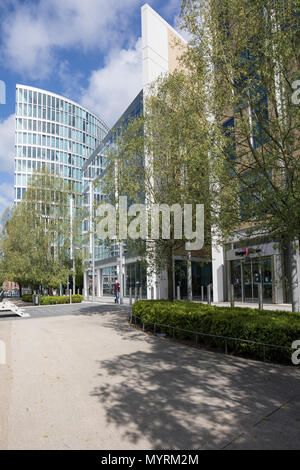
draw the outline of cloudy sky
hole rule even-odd
[[[13,199],[15,87],[17,83],[34,86],[60,94],[80,103],[104,118],[108,124],[112,125],[141,89],[141,6],[146,2],[139,0],[0,0],[0,79],[6,83],[6,104],[0,104],[0,214]],[[149,0],[147,3],[172,25],[176,27],[176,18],[179,14],[181,0]]]

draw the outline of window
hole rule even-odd
[[[269,116],[268,111],[268,101],[266,93],[263,93],[263,97],[259,100],[257,104],[254,108],[252,112],[253,145],[255,149],[263,145],[267,142],[267,136],[264,131],[264,127],[266,129],[268,125],[268,120]]]
[[[231,160],[235,160],[235,149],[236,147],[234,129],[234,117],[231,118],[225,122],[223,124],[224,133],[227,139],[227,144],[225,150],[226,153]]]

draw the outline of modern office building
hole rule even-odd
[[[81,207],[82,183],[82,166],[107,133],[108,127],[102,119],[73,101],[51,92],[32,87],[21,85],[16,85],[16,123],[15,146],[15,204],[20,201],[30,181],[31,174],[38,170],[43,171],[47,170],[62,177],[65,181],[69,182],[70,189],[75,196],[76,205]]]
[[[93,221],[95,205],[99,202],[104,200],[105,196],[103,188],[101,184],[101,177],[105,171],[107,153],[113,144],[118,134],[121,127],[126,125],[129,120],[140,116],[143,112],[143,92],[141,91],[122,115],[82,167],[83,177],[83,201],[85,217],[83,224],[83,240],[85,240],[85,259],[89,259],[90,263],[89,267],[85,272],[84,281],[85,295],[92,291],[92,269],[92,254],[91,225]],[[99,296],[111,294],[115,277],[119,275],[119,245],[111,241],[106,241],[98,239],[95,233],[93,244],[94,246],[94,253],[96,280],[96,291]],[[126,272],[125,295],[129,295],[129,287],[135,287],[137,283],[145,289],[146,281],[144,269],[136,256],[130,256],[127,252],[126,247],[124,247],[124,262],[126,265]],[[95,204],[92,210],[92,220],[91,217],[91,201],[93,200]]]
[[[159,76],[171,73],[180,65],[178,59],[186,45],[186,41],[160,16],[147,4],[141,8],[142,18],[142,78],[143,88],[89,159],[85,163],[83,167],[83,191],[87,217],[85,223],[85,234],[89,229],[89,209],[91,193],[91,187],[90,182],[97,179],[97,183],[93,189],[94,201],[103,199],[104,195],[101,186],[101,175],[105,168],[105,155],[109,146],[113,144],[114,137],[121,126],[125,126],[129,119],[141,115],[144,108],[143,103],[149,92],[149,87]],[[145,267],[137,255],[128,252],[125,244],[123,255],[120,261],[119,248],[115,243],[106,244],[95,237],[94,244],[96,282],[95,282],[96,294],[100,296],[112,293],[112,284],[115,276],[123,279],[124,295],[128,295],[131,287],[133,293],[136,287],[144,298],[168,298],[168,286],[167,275],[164,271],[161,275],[147,275]],[[210,259],[202,253],[194,253],[191,260],[191,269],[192,275],[189,281],[196,297],[200,297],[201,293],[201,286],[206,286],[211,283],[212,276]],[[176,271],[174,286],[179,284],[182,298],[187,297],[188,283],[186,254],[182,253],[174,256]],[[92,257],[90,249],[90,265],[85,269],[84,277],[85,295],[92,291]]]

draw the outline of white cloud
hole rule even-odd
[[[0,172],[8,172],[12,173],[14,169],[15,137],[15,115],[13,114],[6,119],[0,122]]]
[[[138,17],[140,7],[146,2],[141,0],[30,0],[25,2],[21,0],[4,0],[6,12],[2,26],[1,60],[3,65],[29,78],[40,79],[48,78],[57,64],[57,53],[63,49],[74,49],[87,52],[95,48],[107,54],[117,43],[122,48],[124,43],[131,40],[134,33],[132,24]],[[154,0],[149,2],[154,8],[159,6],[163,16],[174,17],[180,12],[181,0]]]
[[[14,197],[14,187],[12,182],[12,184],[8,183],[4,183],[0,184],[0,220],[6,208],[13,205]]]
[[[131,35],[128,27],[130,20],[130,7],[136,8],[141,4],[140,0],[84,0],[39,0],[39,2],[28,2],[24,3],[19,0],[15,3],[15,7],[12,12],[7,14],[2,27],[3,43],[1,48],[2,62],[14,70],[36,79],[42,79],[48,77],[53,70],[55,62],[55,53],[62,48],[75,48],[86,51],[96,47],[101,51],[110,49],[113,43],[121,43]]]
[[[104,118],[109,125],[113,125],[116,121],[129,105],[142,88],[142,65],[141,40],[140,38],[132,49],[126,49],[116,50],[110,53],[106,60],[104,67],[97,70],[93,71],[89,80],[89,85],[87,89],[82,91],[82,95],[80,100],[81,104]]]

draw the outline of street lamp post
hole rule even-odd
[[[120,304],[123,304],[124,302],[123,298],[124,296],[123,276],[123,243],[121,240],[119,243],[119,275],[120,281],[119,279],[120,289]]]
[[[93,182],[89,182],[90,188],[90,248],[92,267],[92,302],[94,302],[95,298],[95,263],[94,242],[94,224],[93,211],[94,197],[94,193]]]
[[[70,202],[70,258],[72,261],[72,277],[73,283],[72,281],[73,287],[73,295],[77,294],[76,293],[75,276],[75,251],[73,243],[73,198],[71,195]]]

